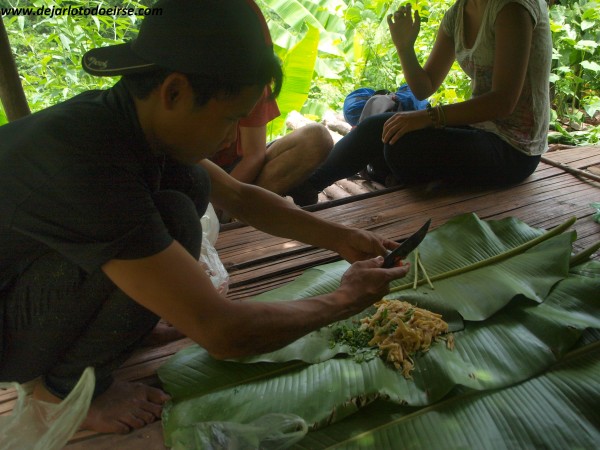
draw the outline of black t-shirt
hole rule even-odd
[[[152,195],[159,187],[163,156],[153,154],[142,133],[132,99],[121,81],[111,89],[104,91],[89,91],[60,104],[0,127],[0,291],[34,259],[47,251],[56,251],[88,272],[95,270],[111,259],[134,259],[153,255],[165,249],[172,240],[152,200]]]

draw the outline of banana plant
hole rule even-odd
[[[542,421],[532,420],[526,432],[519,433],[518,420],[509,417],[500,425],[478,419],[480,414],[494,415],[498,409],[510,415],[507,403],[522,386],[533,385],[519,406],[520,415],[538,414],[536,400],[525,406],[526,398],[557,394],[544,377],[554,378],[554,368],[574,348],[586,329],[600,329],[600,263],[594,261],[569,269],[574,234],[561,228],[548,232],[532,228],[517,220],[482,221],[472,214],[459,217],[430,233],[419,249],[433,277],[443,275],[432,290],[427,286],[401,287],[390,296],[418,303],[440,313],[451,322],[455,338],[454,351],[435,344],[426,354],[416,355],[412,379],[407,379],[378,357],[359,360],[349,355],[348,349],[331,341],[331,330],[336,324],[312,333],[279,351],[240,361],[216,361],[197,345],[183,350],[159,370],[159,376],[173,399],[162,415],[167,446],[176,432],[207,421],[247,423],[274,412],[300,416],[312,430],[296,447],[301,448],[321,448],[316,441],[341,448],[392,448],[381,442],[411,442],[422,437],[413,431],[430,424],[434,432],[422,438],[434,448],[464,427],[468,431],[479,422],[478,436],[465,436],[465,442],[482,442],[487,438],[497,439],[504,427],[513,431],[505,446],[559,448],[562,443],[578,443],[586,449],[597,437],[598,412],[587,414],[578,427],[560,426],[549,435]],[[596,365],[583,365],[579,384],[579,368],[569,369],[570,388],[554,399],[555,411],[543,411],[548,420],[564,416],[567,424],[582,410],[593,411],[598,399],[597,350],[589,352]],[[300,298],[334,290],[348,264],[339,262],[311,270],[288,285],[260,296],[254,301],[273,301],[277,298]],[[463,285],[469,288],[457,290],[451,285]],[[455,447],[466,447],[458,440]]]
[[[263,0],[258,3],[267,13],[270,32],[278,55],[283,62],[284,76],[284,83],[278,100],[281,116],[270,123],[268,131],[270,139],[285,133],[285,119],[291,111],[301,111],[306,104],[316,71],[324,71],[331,77],[345,68],[326,63],[318,54],[339,56],[339,43],[344,40],[345,23],[342,19],[328,10],[324,5],[306,0]]]
[[[281,115],[269,123],[269,132],[271,136],[282,134],[285,130],[285,120],[288,114],[294,110],[299,111],[306,101],[311,86],[315,63],[317,55],[317,48],[319,40],[319,32],[317,28],[309,26],[307,32],[302,40],[286,53],[283,62],[284,82],[281,91],[277,100]]]

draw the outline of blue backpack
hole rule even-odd
[[[429,103],[428,100],[418,100],[411,91],[407,84],[402,84],[395,93],[386,90],[376,90],[369,88],[359,88],[352,92],[345,98],[343,108],[343,114],[345,119],[350,125],[355,126],[366,117],[383,112],[421,110],[426,108]]]

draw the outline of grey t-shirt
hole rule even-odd
[[[549,78],[552,55],[552,43],[547,6],[545,0],[490,0],[487,5],[479,32],[472,48],[466,48],[464,44],[464,8],[467,0],[458,0],[446,13],[441,24],[442,30],[454,40],[456,58],[458,63],[471,79],[472,96],[476,97],[491,91],[495,49],[495,21],[500,11],[509,3],[513,2],[523,6],[530,14],[534,26],[531,47],[531,52],[524,85],[520,97],[513,113],[508,117],[496,120],[472,124],[473,127],[485,130],[496,134],[515,148],[529,155],[539,155],[547,151],[547,137],[550,110],[549,97]]]

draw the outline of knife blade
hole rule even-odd
[[[406,258],[408,254],[418,247],[418,245],[422,242],[426,235],[431,222],[430,218],[420,229],[404,241],[399,247],[388,253],[384,260],[383,267],[386,268],[390,268],[396,265],[400,261]]]

